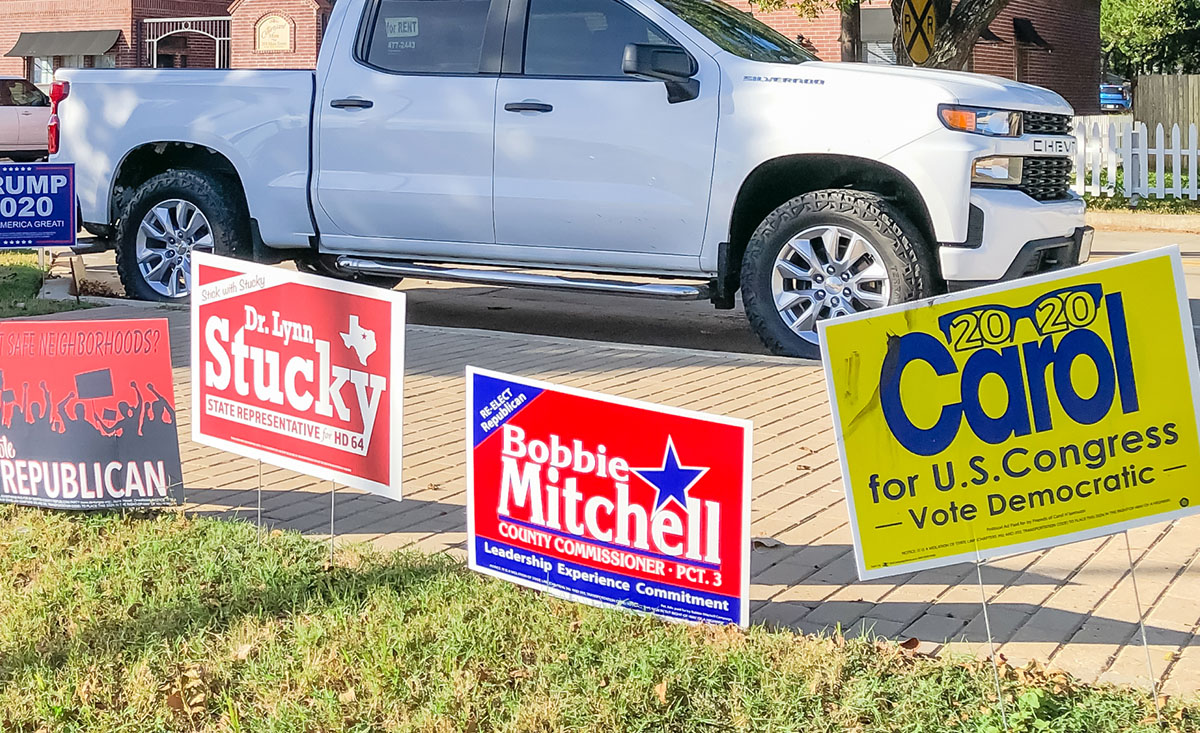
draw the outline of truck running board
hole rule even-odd
[[[598,293],[673,300],[704,300],[710,298],[710,286],[706,283],[676,284],[652,283],[640,283],[612,280],[577,278],[501,270],[479,270],[437,267],[397,261],[381,260],[346,255],[338,258],[336,263],[339,270],[367,275],[422,278],[445,281],[515,287],[532,287],[565,291]]]

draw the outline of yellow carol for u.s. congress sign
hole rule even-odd
[[[867,579],[1002,554],[1044,548],[1192,513],[1200,503],[1200,456],[1196,353],[1178,249],[1172,248],[822,323],[821,339],[861,579]]]

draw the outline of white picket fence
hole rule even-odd
[[[1173,124],[1169,136],[1163,125],[1158,124],[1152,134],[1142,122],[1078,120],[1075,127],[1076,149],[1074,191],[1098,197],[1129,196],[1163,199],[1170,197],[1200,200],[1200,176],[1196,167],[1200,156],[1200,135],[1195,123],[1187,125],[1187,140],[1185,146],[1180,124]],[[1122,170],[1122,182],[1118,188],[1118,170]]]

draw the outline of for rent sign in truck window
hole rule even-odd
[[[588,393],[468,367],[467,419],[469,556],[472,569],[585,603],[626,608],[680,621],[748,624],[751,425],[747,422]]]
[[[1196,348],[1178,249],[1151,252],[948,297],[938,298],[824,323],[821,337],[860,575],[866,579],[1019,551],[1039,549],[1195,513],[1200,494]]]

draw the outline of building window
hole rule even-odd
[[[861,59],[867,63],[884,64],[895,64],[897,60],[893,44],[893,38],[895,31],[895,23],[891,8],[864,8],[861,11],[860,33],[862,42]]]
[[[111,54],[105,54],[103,55],[97,55],[92,57],[93,61],[93,68],[102,69],[109,69],[116,68],[116,62],[115,55]]]
[[[52,57],[34,57],[32,60],[30,77],[34,84],[47,86],[52,84],[54,67]]]
[[[891,41],[868,41],[863,44],[863,60],[868,63],[891,65],[897,64],[897,57],[893,45]]]

